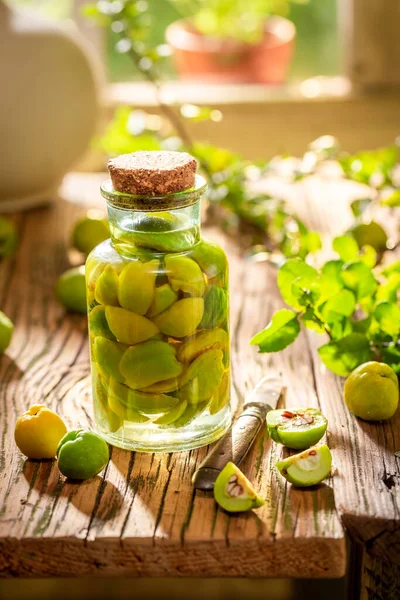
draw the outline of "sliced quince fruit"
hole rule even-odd
[[[214,489],[214,497],[217,503],[225,510],[229,512],[243,512],[255,508],[261,507],[265,502],[255,491],[251,483],[240,470],[240,469],[230,461],[224,468],[218,476],[215,482]]]
[[[313,447],[298,454],[289,457],[277,463],[276,466],[282,475],[291,483],[299,487],[306,487],[318,484],[331,474],[332,458],[331,453],[327,445],[322,445]]]

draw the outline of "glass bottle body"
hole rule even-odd
[[[113,445],[136,451],[166,452],[190,449],[207,444],[219,438],[230,425],[230,383],[228,265],[224,252],[218,245],[201,238],[199,224],[200,202],[198,200],[189,206],[155,212],[122,209],[108,204],[111,238],[97,246],[87,259],[86,269],[89,329],[95,422],[100,433]]]

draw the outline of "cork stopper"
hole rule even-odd
[[[107,162],[112,184],[115,191],[125,194],[144,196],[162,196],[181,192],[194,186],[197,166],[197,161],[187,153],[170,151],[138,151],[133,153],[121,155]]]

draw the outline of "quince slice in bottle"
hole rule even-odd
[[[211,349],[197,357],[190,365],[181,377],[181,387],[179,393],[180,397],[185,400],[190,404],[195,404],[211,398],[220,385],[224,374],[223,355],[222,351],[217,349]]]
[[[168,309],[154,318],[153,321],[162,333],[169,336],[180,338],[193,334],[196,330],[202,318],[204,310],[204,302],[202,298],[185,298],[176,302]]]
[[[107,306],[105,311],[107,322],[112,333],[118,341],[130,345],[137,344],[151,338],[158,333],[158,328],[153,322],[143,316],[118,307]]]
[[[159,267],[159,261],[155,259],[147,262],[133,261],[127,264],[120,273],[118,294],[119,304],[124,308],[140,315],[144,315],[148,311],[153,299],[155,287],[155,282]]]
[[[198,264],[193,260],[185,256],[167,255],[165,258],[165,265],[171,288],[175,291],[182,291],[189,294],[194,297],[199,297],[203,296],[205,289],[205,285],[204,276]]]
[[[176,358],[176,352],[173,346],[165,342],[156,340],[152,340],[132,346],[126,350],[120,363],[120,370],[126,381],[127,385],[133,389],[140,389],[165,380],[178,377],[181,373],[183,368]]]

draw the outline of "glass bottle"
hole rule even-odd
[[[166,452],[187,450],[211,443],[225,433],[231,423],[230,396],[228,265],[224,251],[216,244],[202,238],[200,232],[200,200],[206,190],[205,179],[196,174],[194,187],[180,192],[156,197],[137,196],[115,191],[110,179],[101,186],[102,195],[107,201],[111,238],[97,246],[88,257],[86,267],[88,314],[95,420],[98,431],[113,445],[135,451]]]

